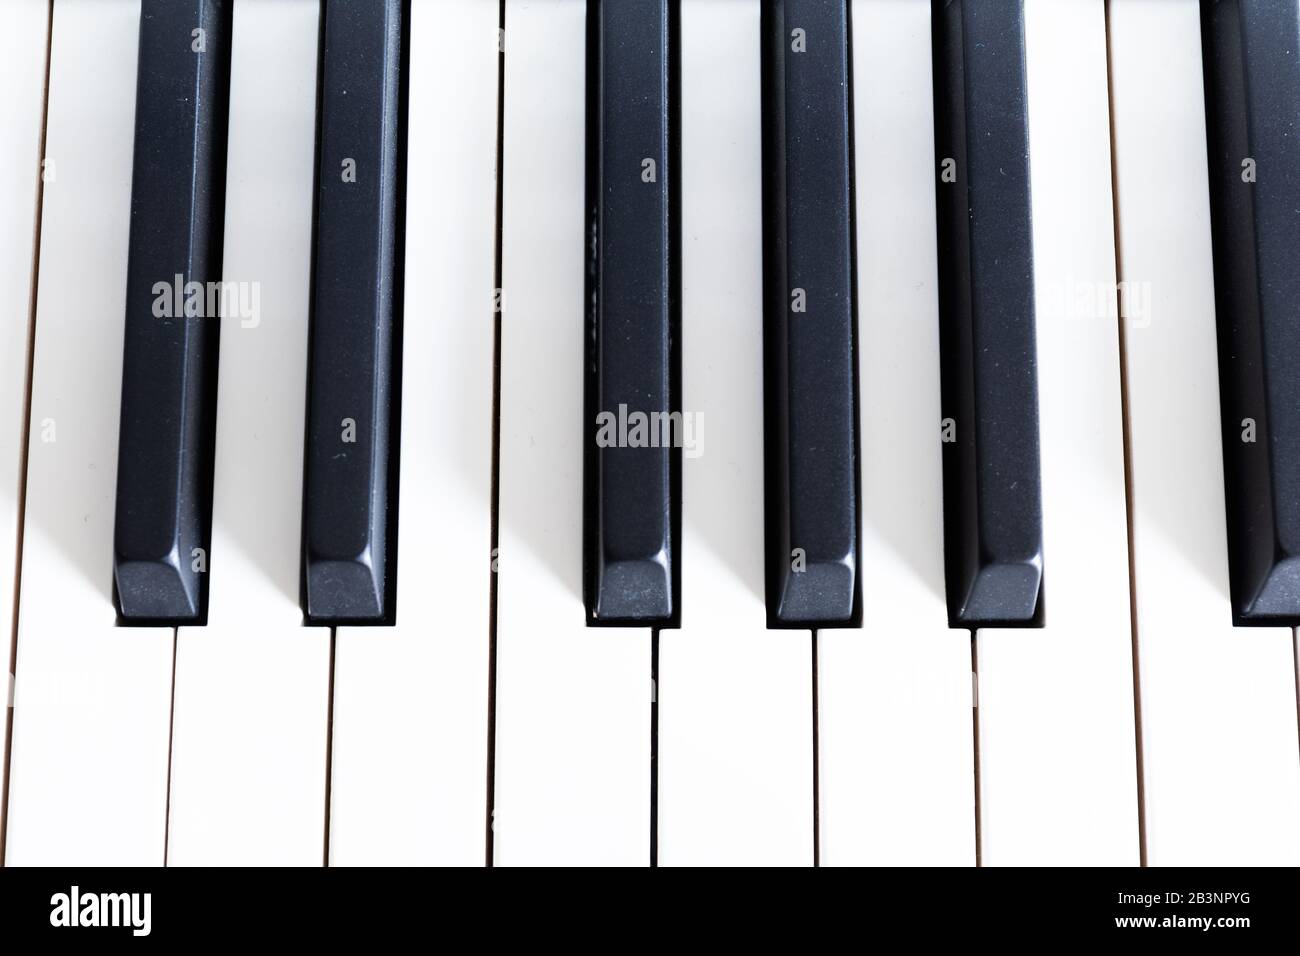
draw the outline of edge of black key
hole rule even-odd
[[[211,564],[211,528],[220,316],[186,317],[186,352],[197,352],[198,363],[186,371],[200,382],[197,408],[186,409],[186,435],[193,440],[188,462],[180,467],[194,471],[192,486],[179,491],[180,522],[189,525],[188,536],[178,527],[178,539],[167,553],[149,553],[151,549],[124,527],[144,503],[122,498],[122,483],[137,483],[140,462],[128,446],[140,438],[133,423],[125,358],[115,500],[114,562],[112,597],[120,626],[200,625],[206,623],[208,583],[206,570],[195,570],[186,546],[203,549],[205,563]],[[230,75],[233,46],[233,4],[208,2],[180,12],[185,21],[177,29],[199,23],[216,55],[190,48],[186,55],[207,54],[213,73],[211,128],[207,131],[206,150],[195,152],[208,168],[206,202],[198,213],[206,219],[202,267],[191,271],[192,262],[186,262],[185,280],[205,283],[222,279]],[[124,357],[131,354],[130,316],[153,299],[154,283],[170,278],[151,274],[157,263],[141,263],[134,240],[129,251]],[[131,229],[134,234],[140,204],[172,196],[140,195],[139,157],[133,155]],[[140,88],[148,64],[138,62],[133,150],[140,150]],[[150,12],[147,5],[140,12],[141,50],[148,31]],[[181,9],[179,5],[162,8],[170,15]]]
[[[862,515],[858,303],[856,167],[852,0],[844,2],[848,157],[848,243],[851,329],[849,357],[851,373],[854,525],[852,565],[839,561],[810,561],[806,570],[797,576],[785,575],[790,543],[781,534],[789,481],[781,441],[787,407],[773,381],[783,379],[782,369],[787,359],[780,337],[773,334],[773,317],[784,318],[787,311],[786,267],[772,268],[772,259],[781,253],[786,214],[783,183],[772,172],[771,157],[785,157],[784,92],[780,79],[784,68],[785,21],[774,23],[778,13],[784,13],[784,5],[773,0],[764,0],[760,10],[761,123],[763,234],[763,300],[764,549],[766,628],[773,630],[803,630],[834,627],[859,628],[863,617],[863,590],[861,569]],[[847,613],[809,616],[791,609],[791,604],[827,603],[822,597],[828,590],[836,596],[829,602],[843,605]],[[797,590],[782,587],[783,580],[801,585]]]
[[[1005,7],[983,0],[931,0],[937,239],[938,243],[942,417],[956,422],[956,440],[942,444],[945,586],[951,628],[1042,627],[1045,620],[1045,580],[1042,537],[1041,468],[1036,381],[1033,390],[1034,446],[1030,453],[1007,444],[1005,431],[994,439],[977,439],[978,422],[962,420],[962,410],[974,411],[979,375],[976,358],[984,350],[1007,353],[1022,349],[1030,353],[1026,360],[1036,369],[1036,338],[1021,343],[1014,328],[989,328],[976,346],[971,241],[971,207],[967,182],[969,140],[966,96],[969,80],[965,57],[968,5],[982,18],[1013,9],[1020,22],[1021,68],[1024,72],[1023,0],[1013,0]],[[1033,498],[1027,515],[1021,510],[1000,517],[1037,524],[1035,554],[995,554],[988,539],[990,515],[979,486],[981,465],[995,458],[987,446],[1000,443],[995,456],[1003,465],[1018,455],[1033,454]],[[941,175],[945,158],[956,160],[957,181],[945,183]],[[948,32],[957,29],[960,49],[949,49]],[[1028,276],[1029,308],[1035,309],[1033,275]],[[1028,232],[1030,265],[1032,269],[1032,222]],[[1028,542],[1019,540],[1011,552],[1023,551]],[[1026,126],[1026,178],[1030,175]]]
[[[681,627],[681,579],[682,449],[676,441],[669,449],[670,529],[673,552],[662,560],[618,561],[606,568],[605,577],[611,591],[654,595],[652,601],[629,600],[628,608],[636,613],[595,614],[602,591],[598,568],[599,534],[599,450],[596,444],[596,414],[601,411],[597,378],[599,355],[598,271],[599,167],[597,158],[600,102],[598,80],[593,66],[599,62],[601,0],[589,0],[586,14],[585,147],[584,288],[585,316],[583,430],[583,595],[587,627]],[[668,141],[669,389],[669,410],[682,411],[680,99],[681,95],[680,0],[667,0],[668,36]],[[643,608],[660,604],[667,597],[668,613]]]
[[[398,0],[401,24],[400,28],[394,187],[394,254],[390,311],[388,382],[389,418],[386,433],[386,448],[383,574],[378,582],[383,594],[360,607],[356,600],[336,600],[330,607],[310,601],[313,584],[318,595],[341,577],[372,581],[373,556],[360,556],[350,561],[311,559],[307,521],[311,448],[311,387],[310,364],[315,342],[315,319],[318,276],[318,248],[322,152],[324,145],[324,107],[328,0],[322,0],[317,43],[316,106],[312,206],[312,251],[309,278],[311,320],[308,329],[309,375],[303,387],[307,393],[304,450],[302,548],[299,584],[299,601],[305,624],[339,626],[386,626],[396,621],[402,377],[405,275],[405,247],[411,0]]]

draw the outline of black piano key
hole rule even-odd
[[[587,201],[590,218],[587,285],[588,307],[586,398],[585,590],[589,624],[670,624],[675,618],[678,590],[677,544],[680,524],[680,421],[667,416],[680,409],[677,329],[679,325],[677,43],[678,6],[676,0],[593,0],[588,7]]]
[[[1202,32],[1226,496],[1232,607],[1236,624],[1300,624],[1300,269],[1296,268],[1300,247],[1300,130],[1300,5],[1294,0],[1249,3],[1225,0],[1202,5]]]
[[[1042,625],[1042,510],[1023,4],[1020,0],[933,0],[932,23],[936,150],[946,581],[949,616],[953,626]]]
[[[766,0],[761,10],[762,58],[765,403],[766,411],[767,604],[769,627],[822,626],[852,623],[858,603],[858,514],[854,232],[849,10],[847,0]]]
[[[225,150],[230,61],[231,3],[226,0],[144,0],[141,10],[115,526],[115,582],[120,615],[124,623],[195,622],[204,618],[210,522],[217,363],[224,202]]]
[[[304,508],[304,570],[307,617],[315,623],[379,623],[391,619],[394,590],[393,560],[395,503],[391,481],[396,475],[396,337],[400,329],[402,168],[404,2],[396,0],[327,0],[324,6],[313,289],[309,359]]]

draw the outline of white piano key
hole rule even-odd
[[[300,529],[315,130],[316,70],[319,5],[311,0],[238,0],[234,11],[223,280],[234,284],[221,329],[208,625],[180,628],[177,639],[168,856],[170,865],[318,865],[323,862],[329,671],[329,629],[303,627],[299,601]]]
[[[1232,628],[1229,598],[1199,12],[1197,5],[1115,0],[1110,5],[1111,58],[1122,279],[1126,284],[1126,356],[1140,697],[1141,701],[1146,852],[1151,865],[1295,865],[1300,862],[1300,766],[1293,634],[1286,628]]]
[[[964,629],[949,629],[944,587],[939,365],[936,273],[934,153],[929,4],[892,0],[856,0],[853,17],[861,447],[863,628],[818,632],[818,697],[820,861],[822,865],[974,865],[975,825],[970,633]]]
[[[1140,862],[1125,489],[1110,164],[1104,7],[1102,0],[1027,0],[1025,22],[1034,228],[1043,485],[1046,628],[1040,629],[983,629],[977,635],[981,858],[985,865],[1131,865]]]
[[[649,630],[586,628],[582,594],[582,478],[584,313],[585,5],[579,0],[508,0],[506,12],[502,330],[501,334],[498,617],[497,632],[494,857],[496,864],[645,864],[649,863],[651,662]]]
[[[157,865],[164,861],[173,631],[165,628],[116,628],[112,596],[112,540],[131,177],[139,6],[137,0],[59,0],[54,14],[29,457],[17,658],[6,863],[24,865]]]
[[[702,0],[682,7],[682,68],[683,411],[705,425],[694,450],[687,448],[683,464],[682,629],[661,631],[658,688],[658,860],[661,865],[726,864],[810,865],[814,856],[812,656],[809,631],[766,631],[763,562],[763,479],[759,3]]]
[[[45,117],[45,82],[49,32],[50,0],[18,0],[0,7],[0,61],[6,63],[6,93],[0,101],[0,205],[7,212],[0,224],[0,631],[6,674],[13,673],[11,656],[16,592],[24,444],[26,432],[29,342],[41,177],[41,143]],[[7,752],[0,756],[0,776],[4,773]]]
[[[412,7],[407,206],[405,324],[403,350],[400,520],[396,626],[389,628],[339,628],[336,635],[330,819],[330,864],[482,865],[485,858],[486,815],[495,224],[498,40],[498,5],[471,0],[435,3],[417,0]]]

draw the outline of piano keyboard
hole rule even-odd
[[[1296,628],[1300,621],[1296,299],[1300,0],[9,0],[0,7],[0,56],[9,67],[0,112],[0,611],[11,678],[2,854],[9,865],[1247,865],[1300,863],[1300,749]]]

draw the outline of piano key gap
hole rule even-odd
[[[812,821],[813,833],[813,867],[820,867],[820,755],[819,702],[818,631],[814,629],[810,633],[811,667],[812,739],[812,761],[813,817]]]
[[[1124,471],[1129,583],[1129,594],[1135,746],[1135,764],[1139,852],[1139,866],[1147,866],[1146,810],[1140,674],[1134,539],[1134,508],[1131,421],[1129,397],[1127,335],[1122,291],[1125,287],[1120,222],[1120,198],[1116,144],[1114,68],[1113,45],[1110,0],[1106,0],[1104,7],[1108,106],[1110,137],[1113,239],[1115,254],[1116,292],[1116,315],[1118,342],[1122,442]]]
[[[331,627],[329,641],[326,727],[325,734],[324,811],[323,817],[324,821],[322,866],[330,867],[330,846],[331,824],[333,752],[333,723],[335,699],[336,652],[337,628]]]
[[[3,779],[0,783],[0,866],[4,862],[7,837],[10,775],[13,729],[13,697],[15,686],[19,612],[21,597],[23,543],[25,528],[26,495],[35,347],[35,327],[38,296],[44,190],[44,159],[46,150],[53,22],[53,0],[49,0],[47,6],[45,55],[36,188],[36,203],[33,227],[33,249],[27,323],[27,351],[25,356],[22,419],[20,428],[19,475],[16,506],[17,514],[14,573],[14,598],[8,638],[10,669],[8,678],[4,744],[4,765]]]
[[[972,694],[971,701],[972,707],[974,818],[975,840],[975,864],[978,868],[983,866],[980,746],[979,704],[978,687],[978,631],[972,628],[970,632],[970,642]]]
[[[499,546],[501,365],[503,257],[504,158],[506,0],[498,0],[498,56],[495,161],[495,221],[494,244],[493,346],[490,491],[489,497],[490,519],[487,722],[487,750],[485,792],[485,867],[494,866],[494,807],[495,803],[498,580],[496,572]]]

